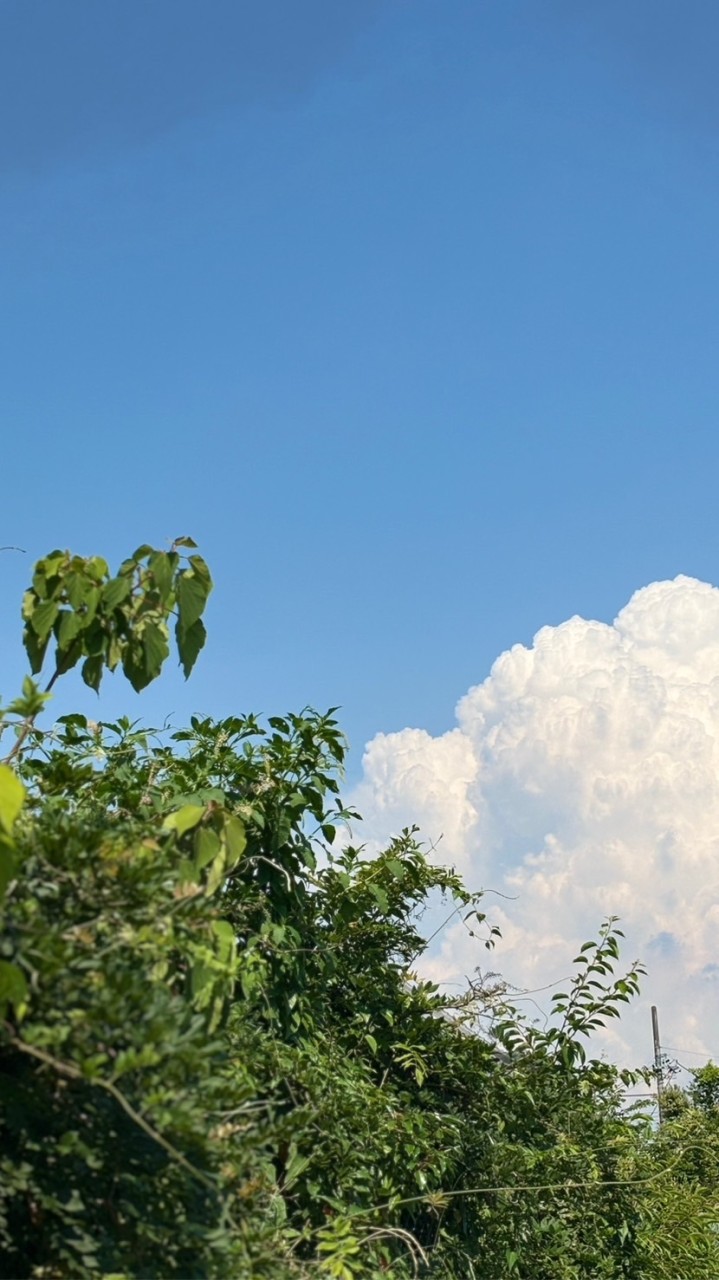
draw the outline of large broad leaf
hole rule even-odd
[[[82,667],[82,678],[85,684],[91,688],[98,693],[101,682],[103,673],[103,659],[101,655],[94,655],[87,658]]]
[[[21,810],[25,799],[25,788],[13,770],[6,765],[0,765],[0,825],[9,836],[12,831],[13,825]]]
[[[87,579],[84,574],[76,572],[70,572],[65,575],[64,582],[65,593],[69,602],[73,609],[78,610],[84,604],[87,593],[92,589],[92,582]]]
[[[100,656],[104,654],[107,642],[107,632],[99,618],[85,616],[82,632],[82,645],[85,653],[89,656]]]
[[[179,836],[198,825],[205,812],[205,806],[188,804],[167,816],[163,823],[163,829],[168,830],[175,830]]]
[[[58,602],[50,600],[38,605],[34,610],[30,618],[30,624],[36,635],[41,642],[48,637],[59,611]]]
[[[211,589],[211,581],[208,576],[198,574],[192,570],[187,570],[179,575],[176,586],[180,626],[185,632],[201,617]]]
[[[77,637],[83,628],[84,623],[82,617],[72,611],[66,610],[60,614],[60,622],[57,634],[57,642],[59,650],[63,652],[67,651],[72,643]]]
[[[86,561],[87,571],[94,577],[96,581],[101,581],[107,578],[109,574],[109,567],[107,562],[103,557],[95,556]]]
[[[247,838],[244,824],[237,816],[230,816],[225,823],[224,835],[228,851],[228,867],[233,867],[243,855],[247,845]]]
[[[133,552],[132,560],[137,563],[146,558],[153,553],[154,549],[148,544],[142,544]]]
[[[146,624],[142,632],[142,643],[146,673],[148,677],[148,682],[154,680],[160,673],[163,664],[169,653],[169,648],[166,636],[162,628],[155,623],[150,622]]]
[[[167,600],[172,589],[173,579],[173,564],[169,554],[162,552],[156,552],[149,560],[148,567],[163,603]]]
[[[109,611],[113,610],[127,598],[131,590],[131,578],[125,574],[114,578],[105,584],[102,591],[102,603]]]
[[[176,640],[181,663],[185,677],[189,677],[198,655],[204,646],[206,638],[206,630],[202,621],[198,619],[186,630],[179,621],[176,628]]]
[[[132,634],[125,647],[122,659],[122,668],[125,675],[136,692],[139,692],[151,682],[146,671],[144,651],[141,642]]]
[[[25,628],[23,636],[23,642],[30,664],[32,674],[38,674],[41,670],[50,638],[49,633],[41,642],[29,624]]]
[[[216,832],[208,827],[200,827],[197,832],[195,840],[195,867],[198,872],[214,860],[221,848],[220,839]]]

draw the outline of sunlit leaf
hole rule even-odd
[[[22,809],[26,794],[25,787],[15,773],[8,765],[0,764],[0,826],[8,835],[12,833],[13,826]]]
[[[163,829],[176,832],[179,836],[198,825],[205,812],[204,806],[188,804],[168,815],[163,822]]]

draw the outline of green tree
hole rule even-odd
[[[719,1067],[710,1061],[702,1067],[692,1070],[691,1075],[692,1079],[689,1089],[689,1096],[693,1106],[699,1109],[707,1116],[716,1114],[719,1110]]]

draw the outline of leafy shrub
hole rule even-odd
[[[205,640],[201,617],[212,583],[190,539],[179,539],[168,554],[142,546],[112,578],[104,561],[54,553],[39,563],[23,608],[26,647],[36,676],[54,640],[54,669],[44,693],[29,676],[20,697],[2,714],[1,730],[16,736],[0,769],[0,1272],[10,1277],[219,1277],[435,1277],[442,1280],[704,1279],[718,1275],[716,1159],[705,1128],[717,1118],[687,1104],[661,1135],[625,1103],[626,1075],[588,1057],[583,1042],[637,991],[641,966],[615,980],[620,934],[613,919],[581,950],[570,990],[556,995],[546,1030],[529,1023],[512,1007],[503,984],[477,983],[453,999],[417,976],[423,909],[442,893],[492,946],[496,932],[455,871],[430,862],[411,829],[373,859],[336,836],[351,815],[338,799],[345,745],[333,713],[192,720],[187,730],[159,734],[123,719],[108,725],[70,714],[44,732],[36,724],[55,679],[82,660],[83,679],[97,689],[104,671],[120,666],[137,689],[156,676],[168,654],[170,617],[186,675]],[[697,1100],[713,1082],[697,1081]]]

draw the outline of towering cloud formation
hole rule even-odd
[[[560,626],[541,629],[530,649],[519,645],[498,657],[487,679],[464,695],[457,707],[458,727],[436,739],[418,728],[375,737],[366,748],[363,778],[352,799],[365,817],[364,838],[379,840],[415,821],[431,843],[442,839],[436,856],[462,870],[473,887],[493,888],[517,898],[491,910],[505,937],[491,963],[519,986],[534,989],[565,975],[576,945],[593,934],[604,915],[619,914],[626,934],[626,960],[641,957],[649,968],[644,998],[605,1039],[612,1054],[646,1062],[650,1056],[649,1002],[659,1005],[664,1039],[688,1065],[699,1065],[702,1053],[719,1055],[719,590],[695,579],[682,577],[638,590],[611,626],[575,617]],[[486,954],[460,923],[448,928],[428,966],[438,979],[456,980],[487,961]]]

